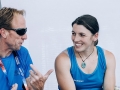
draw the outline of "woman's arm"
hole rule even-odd
[[[105,90],[114,90],[115,86],[115,71],[116,63],[114,55],[110,52],[109,51],[105,51],[106,62],[107,66],[104,80],[104,87],[103,85],[104,89]]]
[[[71,68],[70,60],[67,54],[63,52],[56,58],[55,63],[55,70],[58,83],[60,87],[60,90],[76,90],[75,87],[74,82],[70,73],[70,66]]]

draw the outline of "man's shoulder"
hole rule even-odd
[[[17,51],[23,51],[21,52],[25,51],[23,52],[27,51],[28,53],[28,49],[26,47],[22,46],[21,45],[20,50]]]

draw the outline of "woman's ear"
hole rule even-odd
[[[0,30],[0,36],[1,34],[1,28]]]
[[[98,40],[98,33],[96,33],[95,35],[94,33],[94,37],[93,40],[96,41]]]

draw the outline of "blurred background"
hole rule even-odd
[[[1,0],[1,7],[13,7],[19,9],[24,9],[26,12],[26,17],[25,15],[28,30],[27,35],[28,35],[28,39],[24,42],[23,46],[24,46],[28,49],[32,59],[33,59],[34,64],[39,71],[43,74],[44,74],[50,69],[54,69],[54,62],[57,55],[69,46],[72,46],[71,35],[71,29],[72,31],[71,23],[78,17],[84,14],[90,14],[96,17],[99,23],[100,28],[99,37],[99,43],[98,45],[110,51],[115,55],[116,61],[116,86],[120,86],[120,69],[119,71],[120,65],[120,56],[119,58],[120,50],[120,22],[120,1],[118,0]],[[45,86],[45,90],[56,90],[58,89],[57,82],[55,74],[55,70],[50,76],[46,82]]]

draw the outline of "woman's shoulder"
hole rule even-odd
[[[110,57],[114,57],[114,55],[111,51],[104,49],[105,51],[105,55]]]
[[[104,47],[97,46],[97,48],[101,49],[103,52],[105,56],[107,66],[112,64],[113,63],[114,65],[115,61],[115,57],[114,54],[110,51],[106,49],[102,48]]]
[[[56,60],[58,60],[62,61],[63,60],[64,61],[68,59],[69,59],[67,49],[63,50],[56,58]]]
[[[110,58],[114,58],[114,54],[110,51],[106,49],[102,48],[104,47],[97,46],[97,48],[101,48],[101,49],[104,53],[105,57]]]
[[[70,61],[67,50],[68,49],[64,50],[56,57],[55,61],[55,65],[60,66],[67,66],[65,65],[70,66]]]
[[[104,50],[105,57],[106,59],[107,65],[114,65],[116,61],[115,58],[114,54],[110,51],[108,50]]]

